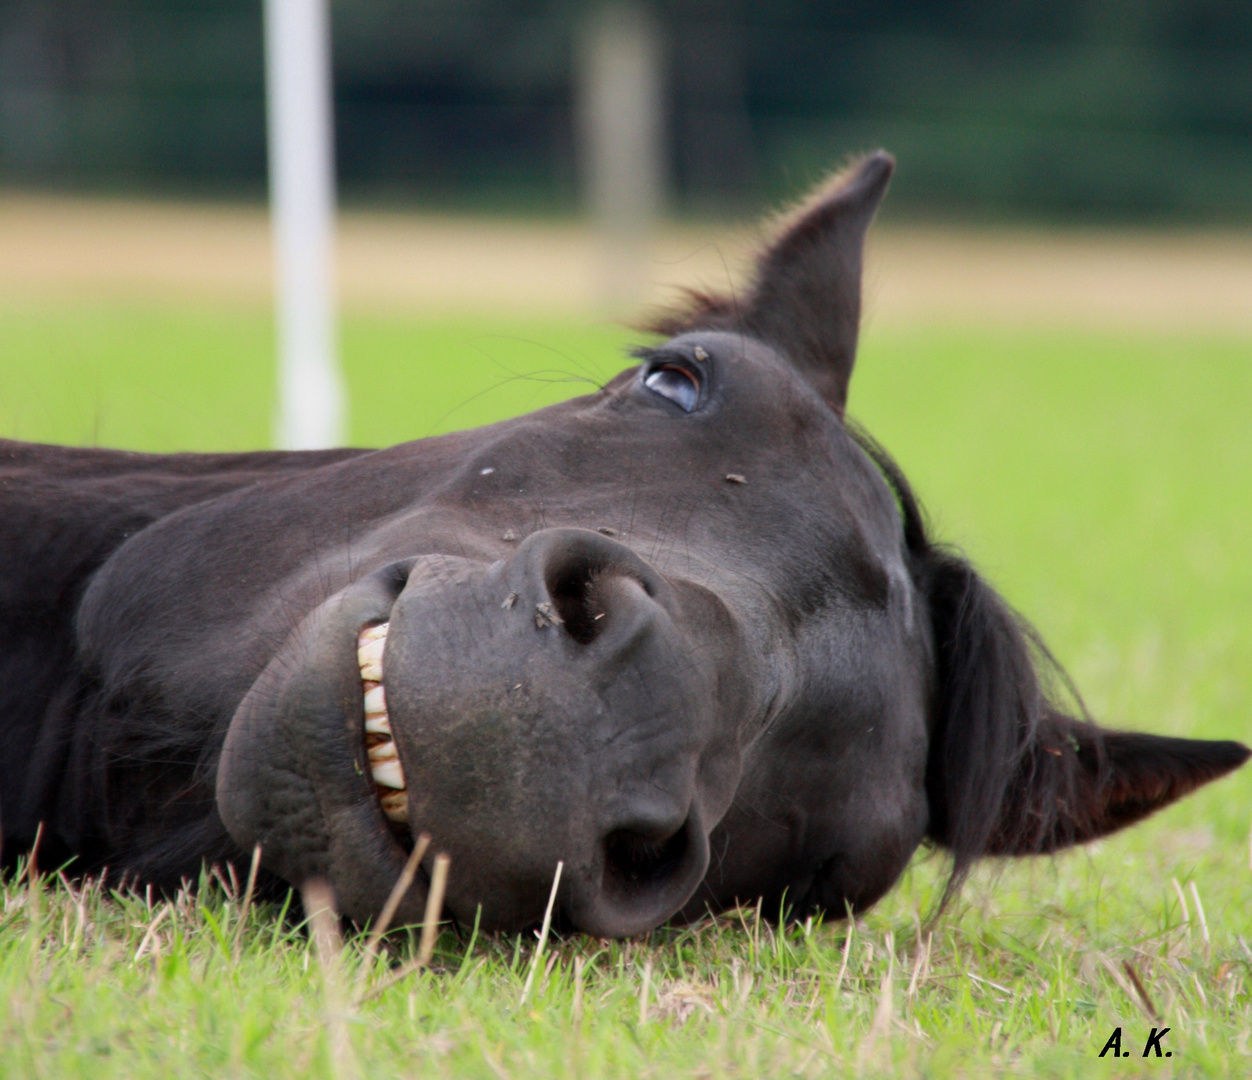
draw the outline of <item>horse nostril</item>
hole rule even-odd
[[[554,529],[533,533],[519,553],[535,570],[547,594],[541,626],[559,621],[567,634],[581,645],[590,645],[617,624],[616,633],[626,645],[651,622],[654,615],[666,607],[659,597],[669,594],[666,581],[626,546],[599,534],[577,529]]]
[[[620,901],[628,901],[663,887],[685,864],[690,843],[689,830],[685,822],[669,835],[659,835],[654,832],[623,828],[615,829],[604,838],[604,891]]]
[[[567,633],[581,645],[589,645],[613,623],[615,613],[620,614],[633,606],[634,601],[647,595],[645,586],[618,567],[594,559],[568,557],[553,562],[546,568],[545,585],[552,604],[561,620]]]
[[[551,601],[563,623],[566,632],[582,645],[590,644],[600,633],[607,616],[600,586],[602,575],[596,567],[571,560],[549,575],[546,585]]]
[[[697,889],[709,866],[709,845],[698,803],[692,802],[684,818],[679,817],[674,806],[653,805],[642,807],[600,836],[601,867],[599,875],[586,879],[584,890],[572,897],[571,915],[579,928],[602,937],[630,936],[655,927],[679,911]]]

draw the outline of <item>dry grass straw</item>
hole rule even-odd
[[[28,906],[29,918],[32,926],[38,922],[42,892],[42,885],[39,878],[37,857],[44,830],[44,824],[42,820],[38,824],[31,850],[27,859],[25,869],[27,880]]]
[[[441,853],[435,857],[423,920],[418,956],[400,967],[386,979],[367,991],[358,983],[358,992],[354,1000],[358,1004],[374,999],[415,972],[428,966],[433,955],[447,882],[450,860],[447,855]]]
[[[1203,939],[1207,950],[1211,943],[1209,929],[1203,905],[1200,899],[1196,883],[1193,879],[1189,884],[1189,888],[1194,902],[1197,917],[1200,923]]]
[[[645,960],[639,996],[639,1026],[643,1027],[647,1024],[649,1016],[649,1008],[652,971],[652,960],[650,956]]]
[[[302,886],[302,898],[322,976],[326,1024],[329,1042],[331,1072],[335,1078],[352,1078],[359,1075],[348,1027],[348,1004],[342,968],[343,944],[339,916],[333,890],[324,879],[312,879]]]
[[[260,865],[262,849],[259,842],[254,847],[248,876],[243,897],[237,919],[232,945],[232,959],[237,963],[240,957],[242,945],[242,936],[253,898]]]
[[[1158,1018],[1156,1008],[1133,967],[1127,961],[1122,964],[1129,981],[1106,956],[1100,955],[1099,960],[1118,986],[1132,1003],[1143,1012],[1146,1018],[1155,1023]]]
[[[354,992],[354,1000],[360,1000],[365,982],[372,971],[381,941],[389,928],[402,900],[412,885],[421,861],[429,847],[431,838],[429,834],[423,833],[419,837],[392,889],[388,899],[366,942]]]
[[[563,868],[563,861],[557,863],[550,895],[545,912],[538,941],[519,1003],[519,1008],[524,1006],[533,986],[536,973],[546,947],[551,925],[551,919],[557,895]]]
[[[584,976],[585,964],[585,958],[577,954],[574,958],[574,966],[573,995],[571,1007],[571,1019],[576,1027],[581,1025],[583,1013]]]
[[[157,931],[164,919],[172,913],[172,905],[168,904],[163,905],[150,922],[138,948],[135,953],[134,958],[135,963],[141,960],[153,944]]]
[[[428,965],[433,955],[434,946],[437,939],[443,900],[445,894],[450,862],[449,856],[441,853],[435,858],[429,895],[423,921],[417,961],[420,967]]]
[[[887,968],[880,984],[877,1005],[869,1029],[857,1050],[857,1073],[862,1072],[879,1057],[879,1046],[888,1056],[890,1052],[889,1038],[895,1010],[893,996],[895,957],[894,936],[889,930],[885,937],[885,949],[887,960]]]
[[[933,940],[933,930],[927,932],[925,944],[923,949],[919,936],[917,955],[907,991],[907,997],[910,1002],[915,998],[921,981],[925,977],[924,972],[928,970]]]
[[[1133,963],[1128,960],[1123,960],[1122,966],[1149,1018],[1155,1022],[1160,1022],[1162,1014],[1155,1004],[1142,981]]]
[[[853,939],[856,927],[855,919],[849,917],[847,924],[847,933],[845,939],[840,968],[834,986],[834,991],[838,992],[842,985],[847,971]]]

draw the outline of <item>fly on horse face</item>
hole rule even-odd
[[[6,860],[30,849],[42,822],[41,860],[172,887],[207,862],[247,862],[256,844],[271,887],[326,878],[345,914],[363,922],[379,915],[418,832],[452,858],[445,909],[486,929],[519,930],[541,919],[559,860],[558,924],[616,937],[763,897],[766,911],[860,911],[884,895],[925,840],[951,850],[956,880],[979,857],[1047,853],[1124,827],[1246,761],[1244,745],[1111,731],[1069,714],[1048,691],[1046,650],[965,559],[931,541],[909,486],[884,451],[844,420],[858,337],[863,240],[893,166],[877,153],[835,178],[779,224],[738,297],[697,296],[653,325],[661,338],[598,392],[491,426],[376,450],[156,455],[0,442],[0,803]],[[427,889],[424,870],[403,900],[398,917],[418,921]]]

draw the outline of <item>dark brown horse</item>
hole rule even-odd
[[[666,339],[597,393],[485,428],[373,451],[159,456],[6,443],[0,449],[0,803],[7,859],[28,848],[44,823],[43,857],[171,885],[209,860],[245,860],[258,842],[272,883],[328,877],[345,912],[361,920],[378,914],[419,828],[454,860],[446,906],[456,918],[518,929],[541,917],[557,861],[563,861],[559,921],[598,935],[624,935],[744,899],[840,914],[881,897],[925,838],[951,849],[958,877],[979,856],[1046,852],[1123,827],[1246,761],[1244,746],[1107,731],[1067,715],[1040,687],[1040,644],[964,559],[931,543],[909,488],[885,453],[843,421],[858,332],[862,242],[893,165],[879,153],[832,181],[786,221],[758,257],[752,286],[737,300],[701,296],[657,326]],[[400,914],[419,918],[425,885],[419,879]]]

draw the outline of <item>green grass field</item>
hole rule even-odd
[[[441,937],[432,966],[357,1004],[342,1004],[360,975],[362,941],[353,939],[324,967],[306,937],[269,907],[240,914],[239,896],[209,879],[173,904],[47,880],[46,890],[5,882],[0,927],[0,1076],[483,1076],[743,1077],[795,1075],[1225,1077],[1252,1073],[1252,768],[1120,836],[1054,859],[981,868],[933,929],[924,923],[943,884],[943,857],[922,852],[900,886],[862,921],[773,928],[752,910],[619,944],[578,938],[550,944],[523,1003],[533,940]],[[1252,731],[1252,339],[937,325],[867,334],[850,409],[899,459],[931,512],[938,535],[961,545],[1042,631],[1103,722],[1168,733],[1246,739]],[[51,306],[0,309],[0,435],[142,449],[237,449],[266,445],[271,411],[271,324],[257,311]],[[628,335],[612,326],[349,316],[342,346],[353,394],[352,441],[378,445],[488,421],[578,392],[620,368]],[[1149,1028],[1165,1024],[1168,1058],[1140,1057]],[[1097,1058],[1115,1026],[1133,1057]],[[362,985],[383,986],[382,965]],[[397,960],[417,946],[398,938]]]

